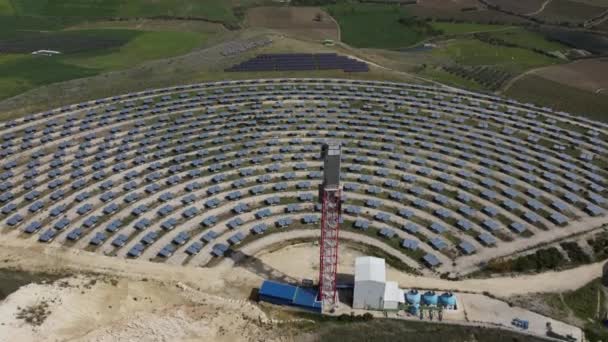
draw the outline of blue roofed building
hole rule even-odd
[[[291,306],[310,311],[318,312],[322,312],[322,303],[317,300],[317,290],[310,288],[305,288],[277,282],[268,280],[265,280],[260,287],[258,294],[260,300],[274,304]]]

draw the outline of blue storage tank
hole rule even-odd
[[[408,310],[411,314],[416,315],[419,313],[420,305],[418,304],[413,304],[409,306]]]
[[[441,306],[448,307],[455,307],[456,305],[456,297],[450,292],[446,292],[448,293],[443,293],[439,298],[439,302]]]
[[[436,306],[438,303],[438,295],[433,291],[429,291],[425,293],[424,294],[422,297],[423,304],[428,305],[432,305]]]
[[[405,294],[405,299],[408,304],[417,305],[419,305],[421,300],[421,295],[417,290],[413,289],[412,289]]]

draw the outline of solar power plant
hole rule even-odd
[[[255,40],[243,41],[238,41],[232,42],[225,44],[224,49],[220,52],[224,56],[232,56],[237,55],[250,50],[260,47],[266,46],[272,44],[272,39],[268,38],[269,37],[265,37],[260,39]]]
[[[0,124],[2,161],[0,175],[0,222],[2,239],[27,239],[33,242],[80,249],[93,253],[179,265],[201,266],[247,246],[253,233],[257,244],[280,232],[287,236],[295,231],[314,238],[320,215],[317,190],[322,178],[321,144],[332,139],[342,143],[342,178],[344,200],[341,229],[360,242],[372,239],[396,250],[407,265],[431,267],[440,272],[474,272],[482,262],[545,242],[588,231],[607,223],[607,170],[601,167],[608,160],[607,128],[586,119],[489,95],[414,84],[334,79],[270,79],[213,82],[150,90],[62,107]],[[324,55],[291,56],[298,66],[319,67],[318,62],[336,60]],[[601,135],[573,132],[562,128],[565,121],[584,127],[592,126]],[[274,67],[289,67],[280,54],[256,59]],[[593,158],[581,157],[582,152],[593,154]],[[539,138],[538,143],[527,139],[532,135]]]
[[[315,54],[295,53],[283,53],[281,54],[262,54],[225,70],[229,72],[268,71],[296,71],[341,69],[346,72],[364,72],[369,71],[369,67],[367,63],[356,60],[346,56],[341,56],[334,53],[319,53]]]

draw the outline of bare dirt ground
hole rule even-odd
[[[452,281],[422,276],[416,276],[387,268],[387,278],[398,282],[402,288],[438,289],[480,293],[487,292],[499,297],[506,298],[514,295],[541,292],[560,292],[579,288],[601,275],[603,263],[596,263],[565,271],[555,272],[549,272],[533,275],[524,275],[516,277],[500,277],[484,279],[467,279],[459,281]],[[307,260],[298,262],[298,267],[291,267],[289,262],[284,261],[296,258],[287,256],[281,249],[270,253],[264,253],[265,248],[252,255],[262,258],[268,266],[294,278],[306,278],[313,274],[318,262],[318,254],[317,247],[310,244],[302,244],[295,247],[290,247],[289,251],[297,256],[297,260]],[[352,270],[352,259],[356,256],[356,252],[347,252],[345,258],[339,260],[338,273],[346,273]]]
[[[339,28],[336,22],[332,20],[331,16],[322,9],[318,7],[258,7],[247,10],[245,19],[248,26],[255,27],[274,29],[299,38],[313,40],[321,40],[326,39],[339,40]]]
[[[554,332],[563,335],[571,335],[577,338],[580,342],[583,335],[581,329],[573,326],[521,308],[509,305],[505,302],[476,294],[459,293],[458,295],[469,322],[483,322],[500,325],[506,327],[511,327],[511,322],[513,318],[519,318],[529,321],[529,327],[528,331],[537,335],[542,336],[546,335],[546,323],[550,322]]]
[[[153,281],[138,281],[126,279],[81,275],[57,281],[52,284],[29,284],[8,297],[0,306],[0,341],[169,341],[281,341],[279,330],[271,324],[264,312],[256,306],[244,301],[229,300],[203,293],[180,283],[170,284]],[[45,317],[40,325],[33,325],[18,317],[19,312],[41,304],[45,303]]]
[[[314,279],[318,276],[319,268],[319,248],[317,243],[309,242],[304,243],[294,244],[276,250],[270,249],[262,252],[256,256],[264,263],[276,269],[307,279]],[[356,257],[368,255],[353,243],[343,243],[339,246],[340,264],[339,272],[343,274],[354,274],[354,265]],[[387,278],[392,280],[391,276],[400,272],[387,264]],[[297,272],[289,272],[290,269],[297,270]]]
[[[570,86],[596,93],[604,93],[603,89],[608,89],[608,58],[599,58],[601,59],[583,60],[563,65],[557,65],[535,70],[534,74],[543,78]]]
[[[0,304],[0,341],[14,340],[25,341],[165,341],[171,339],[175,341],[268,341],[291,340],[282,334],[284,325],[279,330],[276,324],[266,323],[270,318],[256,306],[247,301],[253,288],[258,287],[262,279],[259,273],[240,267],[234,267],[228,259],[212,268],[198,268],[108,257],[73,249],[41,245],[25,248],[24,241],[2,241],[0,245],[0,262],[2,266],[27,270],[74,274],[82,274],[53,284],[31,285],[23,287]],[[568,271],[515,278],[500,278],[452,282],[429,277],[417,277],[403,273],[389,267],[387,277],[400,283],[403,288],[422,288],[453,289],[480,293],[485,290],[498,296],[507,296],[541,291],[557,291],[576,288],[600,274],[602,265],[595,264]],[[318,249],[313,243],[306,243],[267,252],[263,249],[254,255],[271,268],[297,278],[313,278],[317,271]],[[17,317],[17,313],[42,303],[48,303],[46,318],[41,325],[34,327]],[[341,251],[339,273],[351,273],[354,259],[363,253],[344,244]]]

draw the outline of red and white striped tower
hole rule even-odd
[[[336,281],[338,258],[338,239],[341,210],[340,162],[341,150],[339,143],[329,143],[323,145],[321,155],[324,162],[324,169],[323,182],[320,187],[319,192],[319,197],[322,202],[320,253],[319,294],[319,298],[322,302],[323,306],[323,310],[332,310],[336,305],[337,300]]]

